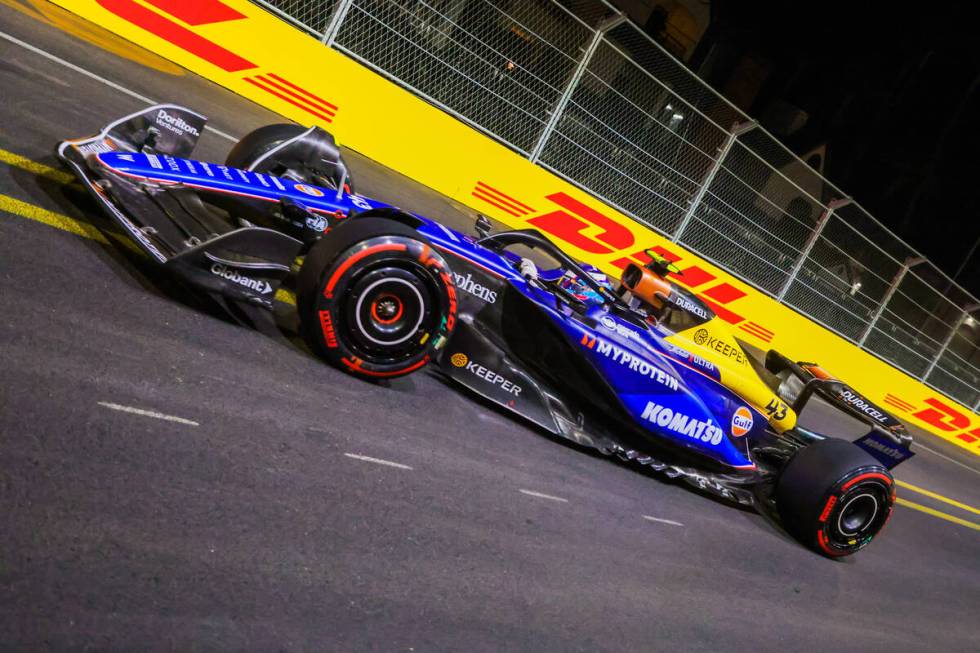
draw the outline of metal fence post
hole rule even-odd
[[[342,24],[354,0],[339,0],[337,5],[324,32],[321,42],[331,47],[333,46]]]
[[[928,378],[942,356],[946,351],[950,343],[967,317],[967,313],[964,311],[957,320],[947,336],[944,340],[939,350],[932,360],[921,378],[924,382]]]
[[[716,157],[712,163],[696,193],[692,199],[671,240],[675,243],[679,241],[702,201],[716,175],[721,168],[725,159],[739,136],[759,126],[755,120],[735,124],[719,149]]]
[[[789,276],[777,296],[778,301],[782,301],[823,231],[825,226],[836,209],[843,207],[853,202],[852,198],[843,198],[845,199],[834,200],[830,202],[819,218]]]
[[[859,346],[863,347],[867,338],[874,327],[906,274],[911,268],[920,263],[925,262],[925,258],[911,258],[906,260],[894,277],[872,318],[858,342]]]
[[[626,15],[619,13],[600,23],[577,65],[573,75],[547,121],[537,142],[528,157],[532,163],[537,163],[560,118],[563,114],[572,95],[587,68],[605,33],[627,20]]]

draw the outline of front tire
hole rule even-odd
[[[848,441],[829,439],[816,442],[799,451],[790,461],[782,472],[777,483],[775,495],[778,512],[787,531],[802,543],[826,556],[839,557],[850,555],[867,546],[888,521],[894,504],[894,481],[889,471],[863,450]]]
[[[338,368],[365,379],[395,378],[415,371],[427,364],[436,350],[442,347],[455,326],[457,302],[451,274],[446,263],[415,229],[389,219],[366,217],[343,223],[314,245],[306,257],[297,282],[298,304],[303,335],[307,343],[316,354]]]

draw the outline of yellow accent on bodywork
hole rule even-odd
[[[719,369],[721,383],[767,417],[771,426],[780,433],[793,428],[797,421],[797,414],[761,380],[749,361],[748,355],[738,343],[724,322],[716,317],[703,324],[670,336],[667,340],[714,364]]]

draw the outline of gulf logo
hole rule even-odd
[[[746,406],[742,406],[737,409],[733,415],[731,425],[731,432],[734,437],[742,437],[752,429],[754,421],[750,410]]]
[[[296,191],[315,197],[323,197],[324,195],[323,191],[315,187],[304,184],[297,184],[293,187]]]

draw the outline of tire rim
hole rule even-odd
[[[362,272],[350,283],[343,322],[352,351],[361,359],[379,363],[394,363],[417,354],[424,333],[436,325],[430,324],[437,312],[439,301],[427,272],[411,263],[404,265],[394,265],[389,262]]]
[[[878,511],[878,500],[872,493],[862,493],[851,498],[844,504],[839,513],[838,520],[838,530],[846,537],[854,537],[866,529],[873,523]]]

